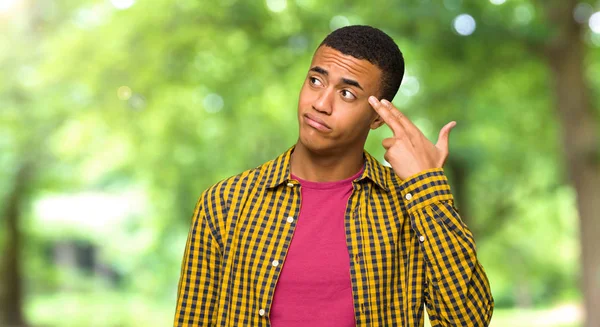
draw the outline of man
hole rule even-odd
[[[352,26],[339,29],[328,35],[316,51],[300,93],[298,106],[299,138],[296,145],[272,161],[218,183],[204,192],[197,203],[183,259],[174,326],[423,326],[425,304],[433,326],[488,326],[493,310],[493,300],[486,275],[477,258],[472,234],[459,217],[442,167],[448,155],[448,135],[455,122],[443,126],[436,146],[428,141],[415,125],[390,103],[399,88],[404,71],[402,54],[392,39],[380,30],[366,26]],[[394,137],[382,140],[391,169],[379,163],[363,149],[369,131],[384,124],[392,129]]]

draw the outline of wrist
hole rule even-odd
[[[402,199],[405,203],[407,209],[410,213],[432,203],[443,201],[453,201],[453,199],[448,181],[442,168],[430,168],[410,176],[401,183],[400,187],[400,191]]]

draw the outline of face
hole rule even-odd
[[[378,128],[383,122],[368,102],[368,97],[372,95],[380,98],[380,87],[381,70],[366,60],[361,60],[343,54],[335,49],[322,45],[316,52],[300,93],[298,108],[299,130],[299,140],[303,146],[316,153],[323,153],[342,152],[363,147],[370,129]]]

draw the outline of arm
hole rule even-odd
[[[177,296],[177,304],[174,321],[174,326],[208,326],[213,324],[216,319],[214,315],[217,303],[217,294],[219,285],[222,254],[219,246],[207,222],[206,203],[206,196],[202,195],[195,208],[183,258]]]
[[[448,183],[442,168],[449,154],[448,140],[450,131],[457,122],[447,123],[440,131],[437,144],[432,144],[414,124],[388,101],[371,96],[368,101],[379,116],[372,126],[385,122],[390,128],[395,136],[383,140],[382,144],[386,150],[384,157],[391,165],[396,175],[403,181],[400,190],[410,218],[412,228],[417,235],[423,253],[426,279],[425,300],[433,326],[487,326],[491,318],[493,307],[493,300],[487,278],[483,269],[477,260],[475,245],[471,232],[461,220],[453,205],[453,200]]]
[[[469,229],[461,220],[453,204],[453,200],[447,180],[441,168],[434,168],[422,172],[411,177],[402,184],[400,190],[408,212],[413,230],[417,235],[425,260],[426,278],[425,301],[432,326],[488,326],[491,319],[494,304],[488,280],[483,268],[477,259],[474,239]]]

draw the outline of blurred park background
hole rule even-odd
[[[0,0],[0,291],[0,326],[171,326],[180,265],[192,211],[199,194],[212,183],[272,159],[295,142],[297,97],[315,48],[330,31],[349,24],[372,24],[395,38],[406,58],[407,72],[394,103],[435,142],[439,129],[451,119],[459,122],[451,136],[450,158],[445,167],[463,218],[476,235],[479,258],[488,273],[496,303],[492,326],[600,326],[600,0],[415,0],[377,1],[320,0]],[[383,127],[370,135],[366,149],[383,161],[382,139],[392,134]]]

